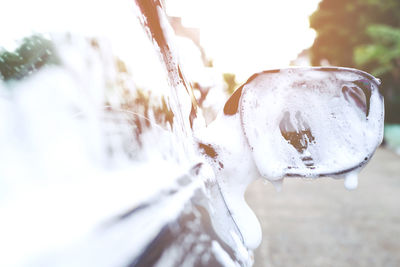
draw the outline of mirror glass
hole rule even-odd
[[[239,106],[242,129],[252,150],[257,167],[263,176],[272,180],[287,176],[313,177],[341,175],[362,167],[370,158],[382,140],[384,111],[383,99],[378,90],[380,81],[372,76],[359,70],[344,68],[328,67],[330,68],[293,68],[267,71],[254,75],[244,84]]]

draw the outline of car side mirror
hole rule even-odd
[[[368,74],[358,69],[332,68],[297,68],[268,71],[255,75],[243,85],[238,108],[241,126],[260,174],[267,179],[278,179],[284,176],[310,177],[335,176],[346,174],[363,166],[371,157],[382,140],[384,110],[383,99],[378,90],[380,81]]]
[[[223,111],[212,124],[199,135],[201,145],[216,173],[221,193],[232,212],[248,246],[255,247],[260,240],[256,237],[257,219],[251,227],[248,219],[241,219],[243,213],[249,219],[251,211],[240,194],[244,194],[248,184],[260,176],[272,182],[279,187],[284,177],[302,177],[315,178],[322,177],[345,178],[345,188],[354,189],[357,185],[357,173],[370,159],[383,138],[384,112],[383,98],[379,92],[380,81],[369,74],[355,69],[335,67],[310,67],[306,68],[291,68],[265,71],[254,75],[235,92],[226,103]]]

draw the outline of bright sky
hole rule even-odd
[[[199,28],[201,32],[201,42],[209,58],[213,60],[214,66],[221,72],[231,72],[236,74],[240,83],[256,72],[272,68],[288,66],[290,61],[296,58],[299,52],[311,45],[315,36],[315,32],[309,28],[308,16],[317,8],[319,0],[165,0],[168,15],[182,17],[184,26]],[[8,0],[4,6],[7,11],[0,18],[0,45],[12,50],[16,40],[33,32],[57,32],[65,30],[75,33],[82,33],[96,36],[97,34],[112,37],[117,45],[114,50],[120,54],[131,56],[137,52],[141,53],[135,57],[146,57],[148,62],[148,53],[144,51],[147,44],[139,42],[136,33],[143,30],[136,27],[137,21],[132,14],[133,4],[132,0],[121,0],[110,2],[106,0],[88,0],[84,1],[76,0],[62,1],[40,0]],[[137,77],[149,78],[144,71],[138,71]],[[132,49],[132,43],[138,49]],[[199,63],[192,60],[193,65]],[[132,42],[127,42],[130,38]]]
[[[184,26],[200,28],[201,34],[201,42],[208,56],[213,59],[215,67],[225,72],[232,72],[237,74],[240,80],[248,78],[253,73],[266,69],[288,66],[290,61],[296,58],[299,52],[312,45],[316,33],[310,28],[308,18],[316,9],[320,0],[200,0],[167,0],[166,5],[169,15],[182,17]]]

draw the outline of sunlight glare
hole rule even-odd
[[[171,0],[166,2],[167,11],[169,15],[182,17],[182,21],[185,26],[199,28],[201,36],[201,43],[207,54],[213,61],[215,67],[223,72],[235,73],[241,81],[247,78],[252,74],[267,69],[288,66],[290,61],[296,58],[302,50],[311,46],[315,37],[315,32],[309,28],[308,16],[314,12],[320,0],[309,0],[305,1],[291,0],[283,0],[279,1],[265,0],[236,1],[228,0],[205,0],[201,1],[187,0]]]

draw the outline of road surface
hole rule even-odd
[[[250,186],[246,194],[246,198],[262,224],[263,238],[262,244],[255,252],[255,266],[259,267],[322,266],[344,266],[348,267],[361,266],[386,266],[400,267],[400,157],[389,150],[380,147],[371,161],[360,174],[359,185],[355,191],[348,191],[344,188],[343,181],[326,178],[311,181],[298,179],[285,179],[282,193],[277,193],[270,182],[264,185],[262,181],[257,181]]]

